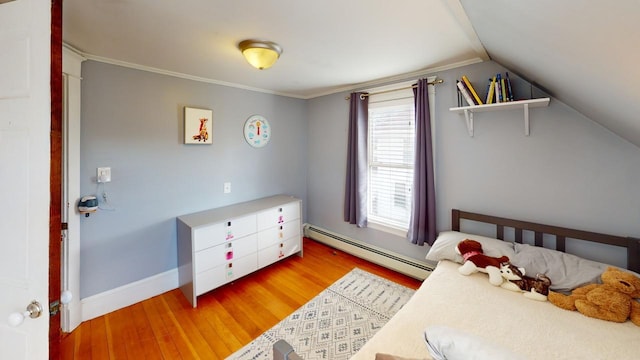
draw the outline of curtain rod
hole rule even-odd
[[[365,94],[361,94],[361,100],[364,97],[392,92],[397,91],[416,88],[417,86],[418,85],[413,85],[411,86],[393,89],[386,90],[373,93]],[[434,85],[443,83],[445,81],[442,79],[437,79],[432,82],[428,82],[428,85]],[[346,96],[348,97],[345,97],[345,100],[350,100],[350,96]]]

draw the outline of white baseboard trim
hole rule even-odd
[[[396,271],[423,281],[430,275],[434,268],[434,266],[424,261],[416,259],[396,253],[387,249],[371,245],[362,241],[345,236],[311,224],[305,223],[303,226],[305,236],[369,261]]]
[[[179,287],[178,272],[177,268],[138,281],[85,298],[81,300],[82,316],[82,321],[87,321],[125,307],[161,294]]]

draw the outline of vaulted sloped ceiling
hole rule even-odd
[[[545,0],[529,1],[495,0],[485,1],[461,0],[463,7],[483,45],[492,59],[547,90],[551,95],[634,144],[640,147],[640,47],[637,40],[640,36],[640,2],[636,0],[599,1],[595,0]]]
[[[640,68],[639,26],[640,0],[538,0],[534,1],[514,0],[337,0],[315,1],[285,0],[193,0],[171,1],[143,0],[64,0],[63,35],[65,43],[91,59],[227,85],[306,99],[427,72],[492,59],[544,89],[556,98],[634,144],[640,147]],[[254,70],[245,62],[237,48],[238,41],[256,38],[278,42],[285,50],[274,68],[263,71]]]

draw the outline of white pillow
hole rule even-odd
[[[424,338],[430,355],[436,360],[517,360],[522,358],[509,350],[490,343],[482,338],[448,327],[435,325],[425,329],[424,334]]]
[[[426,255],[426,259],[431,261],[450,260],[462,264],[464,259],[456,253],[455,248],[460,241],[467,239],[475,240],[482,243],[483,253],[488,256],[495,257],[506,256],[512,259],[515,254],[514,248],[512,242],[504,241],[498,239],[454,231],[444,231],[439,233],[438,237]]]
[[[560,292],[569,292],[574,289],[583,285],[591,283],[601,283],[600,275],[611,265],[584,259],[580,257],[555,250],[523,244],[516,243],[515,248],[516,254],[511,260],[511,264],[525,268],[525,276],[535,277],[538,274],[544,274],[549,277],[552,283],[550,289]]]

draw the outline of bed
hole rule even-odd
[[[379,354],[387,354],[398,359],[433,359],[426,346],[435,347],[434,351],[444,351],[454,343],[458,352],[466,353],[463,359],[483,358],[502,359],[640,359],[640,327],[631,322],[617,323],[587,317],[578,312],[563,310],[550,303],[528,299],[522,294],[491,285],[486,274],[480,272],[465,277],[458,272],[461,260],[451,254],[453,244],[467,237],[480,240],[487,255],[496,256],[501,253],[506,254],[517,266],[516,259],[525,263],[528,257],[534,265],[541,258],[545,259],[550,272],[559,271],[564,274],[557,285],[569,289],[577,284],[598,280],[597,272],[605,268],[605,264],[590,261],[565,253],[566,244],[584,241],[626,248],[628,269],[640,274],[640,239],[614,236],[467,212],[454,209],[452,213],[452,231],[442,232],[426,258],[439,261],[437,267],[403,308],[351,358],[357,360],[384,358]],[[461,232],[461,227],[468,223],[475,225],[481,223],[494,224],[496,230],[495,239]],[[541,246],[548,243],[555,245],[551,250]],[[506,233],[513,241],[503,241]]]

